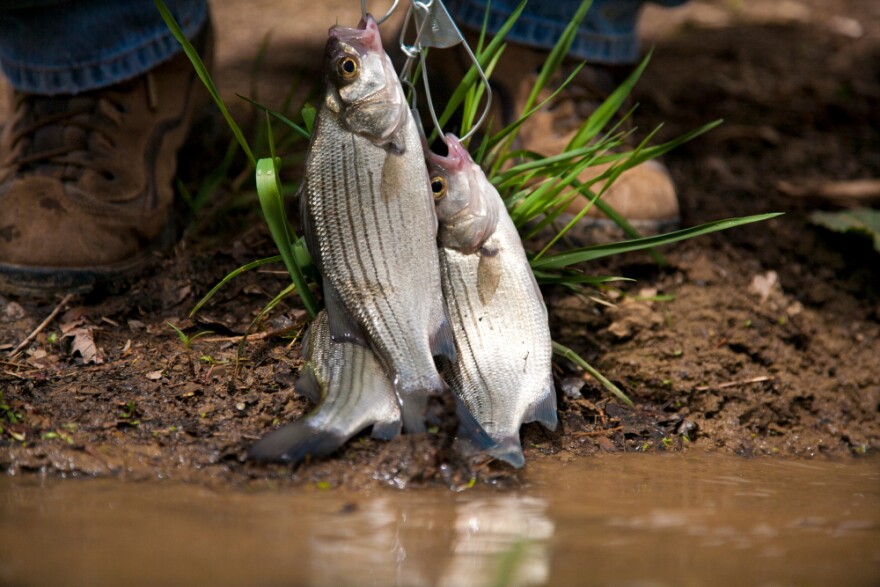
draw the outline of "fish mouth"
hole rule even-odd
[[[440,155],[432,151],[428,152],[428,158],[430,163],[439,167],[450,173],[460,172],[471,164],[472,160],[468,152],[462,145],[458,137],[451,133],[446,133],[446,143],[448,152],[446,156]]]
[[[332,39],[336,39],[354,47],[372,51],[383,51],[382,42],[377,23],[371,14],[367,14],[365,18],[360,21],[359,25],[355,28],[336,25],[330,28],[327,35]]]

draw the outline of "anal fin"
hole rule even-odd
[[[307,398],[314,404],[320,403],[323,393],[322,388],[317,378],[311,365],[306,365],[301,372],[295,383],[294,387],[296,391]]]
[[[491,449],[497,444],[470,412],[462,401],[456,395],[455,400],[456,414],[458,418],[459,426],[456,434],[459,441],[463,441],[469,445],[471,449],[479,451],[487,451],[491,453]]]
[[[441,321],[437,329],[431,336],[429,342],[432,355],[436,357],[441,356],[453,363],[457,360],[457,352],[452,329],[448,316],[448,310],[444,301]]]
[[[364,346],[368,346],[362,329],[343,304],[338,293],[325,277],[323,281],[323,290],[329,329],[331,337],[334,342],[351,342]]]

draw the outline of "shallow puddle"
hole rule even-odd
[[[608,585],[669,586],[706,585],[880,585],[880,460],[844,462],[749,460],[713,455],[626,455],[536,462],[528,464],[522,489],[501,491],[478,487],[467,491],[375,489],[363,492],[316,488],[251,491],[211,489],[165,482],[129,483],[113,480],[70,480],[0,477],[0,585],[310,585],[323,586]]]

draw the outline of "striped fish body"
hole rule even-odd
[[[524,422],[538,421],[553,430],[557,422],[555,392],[551,371],[551,341],[546,307],[529,265],[517,231],[498,193],[456,139],[450,135],[448,157],[429,155],[428,162],[438,211],[442,286],[449,310],[458,358],[446,364],[443,372],[451,388],[498,446],[490,452],[518,467],[524,463],[518,430]]]
[[[376,25],[370,17],[361,29],[332,28],[327,48],[325,100],[319,112],[309,150],[301,199],[302,216],[307,244],[322,275],[330,331],[335,340],[346,340],[370,346],[389,372],[403,410],[404,427],[411,432],[423,431],[426,397],[442,393],[445,388],[433,361],[433,354],[454,354],[440,283],[438,256],[435,242],[436,219],[418,131],[391,63],[382,49]]]
[[[311,325],[303,343],[303,355],[306,365],[297,382],[297,389],[318,405],[314,411],[301,420],[287,425],[267,435],[250,449],[249,458],[260,460],[272,460],[296,463],[307,456],[318,457],[332,453],[353,436],[371,425],[373,437],[387,440],[397,435],[401,427],[400,411],[394,390],[382,366],[368,347],[347,341],[334,342],[330,334],[326,311],[321,311]]]

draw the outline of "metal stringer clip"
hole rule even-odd
[[[426,100],[432,121],[443,142],[447,140],[440,124],[432,99],[425,57],[427,48],[447,49],[462,44],[485,87],[485,106],[478,120],[460,140],[464,142],[479,129],[487,117],[491,106],[492,92],[488,79],[473,52],[449,14],[441,0],[411,0],[411,5],[408,10],[401,30],[399,42],[401,51],[407,56],[400,73],[401,82],[414,89],[412,81],[413,67],[418,57]],[[405,38],[410,21],[414,21],[416,33],[415,40],[410,44],[406,43]]]
[[[380,25],[388,19],[392,15],[398,4],[400,0],[394,0],[391,6],[385,14],[380,18],[376,19],[376,24]],[[361,5],[362,19],[365,20],[368,13],[366,4],[366,0],[361,0],[360,3]]]

